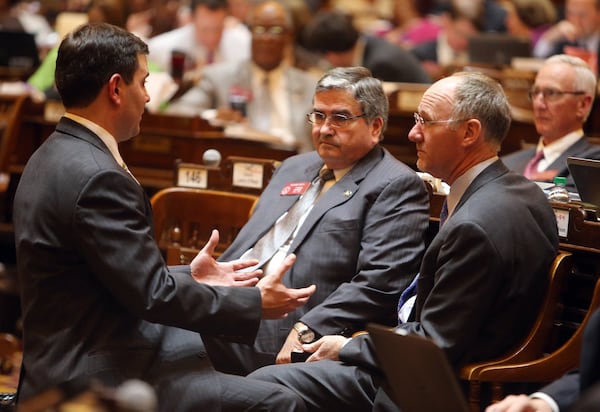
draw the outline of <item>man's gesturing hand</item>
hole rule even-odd
[[[315,284],[305,288],[295,289],[287,288],[282,282],[282,278],[284,274],[294,264],[296,257],[294,254],[290,254],[285,259],[280,267],[273,273],[264,277],[258,282],[257,286],[260,290],[262,299],[262,319],[276,319],[284,317],[290,312],[305,304],[316,289]]]
[[[236,260],[228,262],[217,262],[213,257],[214,250],[219,241],[219,234],[217,230],[213,230],[210,239],[203,248],[192,261],[190,265],[192,274],[196,281],[214,286],[254,286],[262,275],[262,271],[238,272],[238,271],[257,264],[257,260]]]

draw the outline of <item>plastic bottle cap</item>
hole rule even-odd
[[[558,176],[556,176],[553,181],[555,185],[566,185],[566,177]]]

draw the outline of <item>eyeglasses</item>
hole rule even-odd
[[[564,91],[553,89],[540,89],[534,88],[536,89],[531,89],[528,93],[529,100],[533,101],[540,95],[542,95],[544,101],[557,101],[561,97],[566,94],[577,95],[582,95],[586,93],[583,91]]]
[[[259,25],[251,27],[251,30],[254,35],[264,35],[279,36],[284,34],[285,30],[286,29],[282,26],[266,26]]]
[[[420,114],[415,112],[413,114],[415,122],[415,124],[419,124],[420,126],[424,127],[429,124],[446,123],[465,121],[467,119],[458,119],[436,120],[427,120],[423,118]]]
[[[322,126],[329,118],[329,123],[331,127],[336,128],[341,128],[345,127],[352,121],[365,117],[364,113],[360,115],[350,117],[343,114],[332,114],[328,116],[323,113],[319,112],[311,112],[306,115],[308,123],[318,126]]]

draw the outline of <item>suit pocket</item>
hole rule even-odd
[[[324,221],[317,225],[319,232],[324,232],[347,231],[352,231],[359,230],[361,226],[360,221],[356,219],[350,220],[344,220]]]

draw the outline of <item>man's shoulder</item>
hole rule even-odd
[[[154,47],[158,47],[171,46],[179,48],[189,48],[185,45],[193,43],[193,25],[188,24],[163,33],[162,33],[151,38],[147,42],[151,52]]]
[[[579,149],[581,154],[588,158],[596,160],[600,159],[600,144],[593,143],[589,140],[589,136],[585,136],[573,144],[572,147],[576,146],[579,142]]]

